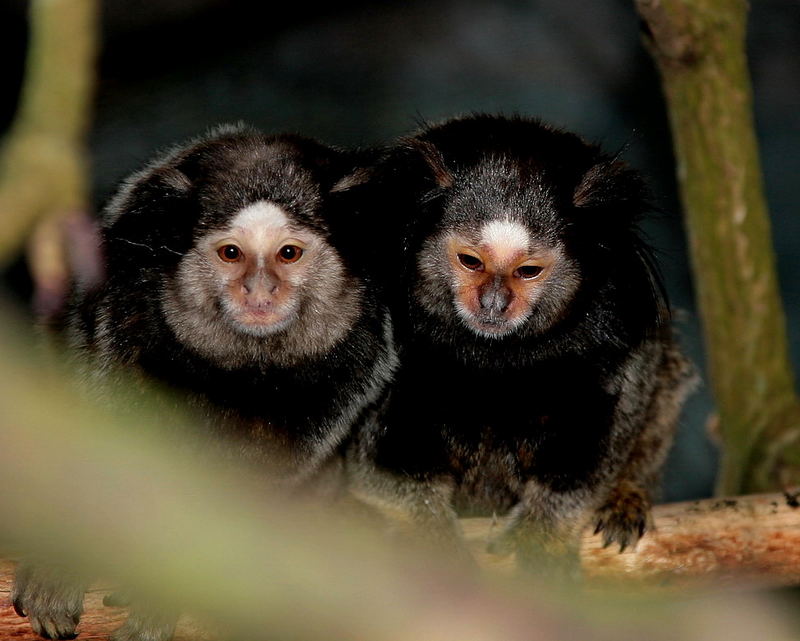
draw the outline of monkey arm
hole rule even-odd
[[[655,381],[641,415],[639,430],[626,461],[607,497],[596,513],[596,533],[602,532],[604,546],[618,543],[622,552],[629,546],[634,546],[651,524],[650,511],[659,480],[660,472],[674,437],[681,408],[686,397],[697,383],[697,376],[692,365],[681,353],[670,338],[659,343],[660,357],[656,371],[652,377]],[[631,405],[630,400],[621,402]]]
[[[645,473],[652,476],[660,466],[670,441],[674,422],[653,424],[647,420],[671,385],[654,383],[656,370],[664,358],[661,343],[646,342],[617,362],[604,384],[595,371],[576,368],[572,380],[563,379],[548,395],[558,400],[546,408],[547,418],[536,433],[537,444],[534,462],[517,504],[511,510],[507,524],[490,546],[491,551],[501,553],[516,551],[520,565],[536,571],[549,566],[555,574],[577,572],[577,554],[582,530],[597,513],[608,533],[623,545],[639,537],[649,512],[650,499],[640,484]],[[566,387],[569,396],[556,396]]]
[[[699,380],[693,366],[682,354],[674,343],[670,341],[665,342],[653,389],[644,416],[642,429],[635,442],[621,477],[637,482],[650,491],[654,491],[659,479],[660,470],[664,462],[676,428],[682,405]]]

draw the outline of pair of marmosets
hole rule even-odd
[[[492,544],[494,551],[515,551],[519,564],[532,570],[577,558],[580,532],[589,524],[622,549],[636,542],[647,527],[652,496],[693,372],[673,339],[668,306],[652,257],[636,226],[648,209],[644,182],[633,169],[575,135],[527,118],[477,115],[426,127],[383,151],[341,151],[296,135],[267,136],[245,127],[224,127],[163,155],[126,181],[107,207],[101,220],[107,279],[94,291],[77,293],[68,313],[67,332],[74,347],[99,371],[131,370],[173,387],[201,409],[205,427],[234,439],[247,461],[259,463],[286,487],[311,483],[334,460],[339,463],[347,491],[365,503],[405,513],[419,534],[447,553],[466,554],[456,518],[460,514],[509,514],[507,525]],[[45,638],[72,638],[81,609],[82,588],[56,589],[46,575],[22,565],[13,594],[15,606]],[[114,635],[116,640],[167,639],[171,622],[131,620]]]

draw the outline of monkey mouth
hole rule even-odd
[[[276,333],[284,329],[292,323],[292,315],[278,316],[272,314],[266,315],[262,314],[250,314],[236,318],[236,323],[240,331],[244,333],[256,336],[264,336]]]
[[[504,317],[490,316],[472,316],[465,319],[467,324],[470,329],[479,335],[494,338],[502,337],[514,331],[518,324],[512,320]]]
[[[271,307],[263,308],[247,305],[240,306],[229,306],[226,310],[233,325],[242,333],[257,336],[264,336],[276,333],[286,328],[293,320],[295,316],[294,309],[277,310]]]
[[[486,311],[476,313],[465,305],[456,303],[456,313],[461,322],[471,331],[480,336],[491,338],[500,338],[511,333],[524,321],[524,317],[511,317],[498,313],[493,313]]]

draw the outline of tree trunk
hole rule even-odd
[[[659,68],[671,125],[678,180],[686,221],[696,290],[704,331],[711,382],[718,409],[723,448],[718,490],[722,495],[774,489],[784,482],[798,482],[800,415],[788,353],[785,322],[780,296],[753,123],[751,91],[744,48],[747,5],[744,0],[636,0],[637,8],[646,25],[646,42]]]

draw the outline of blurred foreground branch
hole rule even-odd
[[[582,555],[584,570],[592,585],[599,580],[606,588],[610,582],[626,589],[645,586],[672,589],[731,586],[739,588],[745,583],[768,587],[800,583],[800,506],[795,498],[778,493],[727,499],[716,499],[658,506],[654,510],[655,530],[644,537],[636,549],[619,554],[616,548],[602,548],[602,537],[588,534],[584,537]],[[82,639],[104,638],[124,621],[125,609],[103,606],[103,597],[111,592],[108,588],[96,587],[87,593],[85,611],[79,629]],[[0,639],[36,640],[25,619],[17,616],[9,602],[13,568],[12,563],[0,562]],[[509,574],[513,567],[513,559],[492,556],[485,552],[486,543],[495,525],[491,519],[472,518],[461,520],[465,534],[481,566],[489,571]],[[201,627],[189,618],[183,617],[176,632],[175,641],[185,641],[206,638]]]
[[[703,324],[712,385],[719,415],[723,447],[718,492],[723,495],[770,490],[800,480],[800,410],[788,352],[785,319],[780,296],[754,128],[751,91],[745,51],[747,0],[636,0],[636,7],[647,28],[645,40],[659,68],[671,125],[679,186],[686,219],[696,290]]]
[[[751,641],[753,629],[772,641],[796,639],[788,618],[752,594],[672,600],[649,591],[621,592],[609,587],[589,593],[562,586],[485,575],[450,565],[424,551],[388,546],[381,535],[335,510],[268,491],[258,479],[219,460],[178,451],[165,431],[182,429],[161,407],[156,414],[144,406],[136,416],[121,417],[84,404],[51,366],[38,365],[24,332],[3,317],[0,329],[0,481],[0,548],[7,557],[30,551],[149,596],[228,632],[229,638],[392,641],[457,639],[511,641],[570,639],[621,641],[724,638],[728,641]],[[783,539],[789,546],[797,535],[796,514],[777,498],[762,497],[731,505],[704,505],[659,508],[658,532],[645,537],[635,555],[598,550],[596,538],[587,543],[586,565],[592,574],[605,575],[629,564],[641,574],[664,578],[650,558],[678,574],[683,566],[699,572],[735,564],[713,560],[722,548],[737,549],[747,573],[762,565],[772,573],[779,564],[748,550],[765,550]],[[779,521],[759,530],[773,509]],[[783,564],[796,568],[795,562],[779,556]],[[101,619],[120,614],[108,609]],[[469,535],[480,544],[483,533]],[[705,521],[716,513],[726,518]]]
[[[98,0],[30,0],[30,42],[24,83],[16,117],[0,148],[0,266],[13,259],[38,222],[38,228],[31,241],[31,267],[37,284],[56,289],[63,288],[68,279],[66,258],[58,225],[63,217],[87,212],[89,208],[86,136],[88,132],[95,81],[95,59],[98,46]]]

